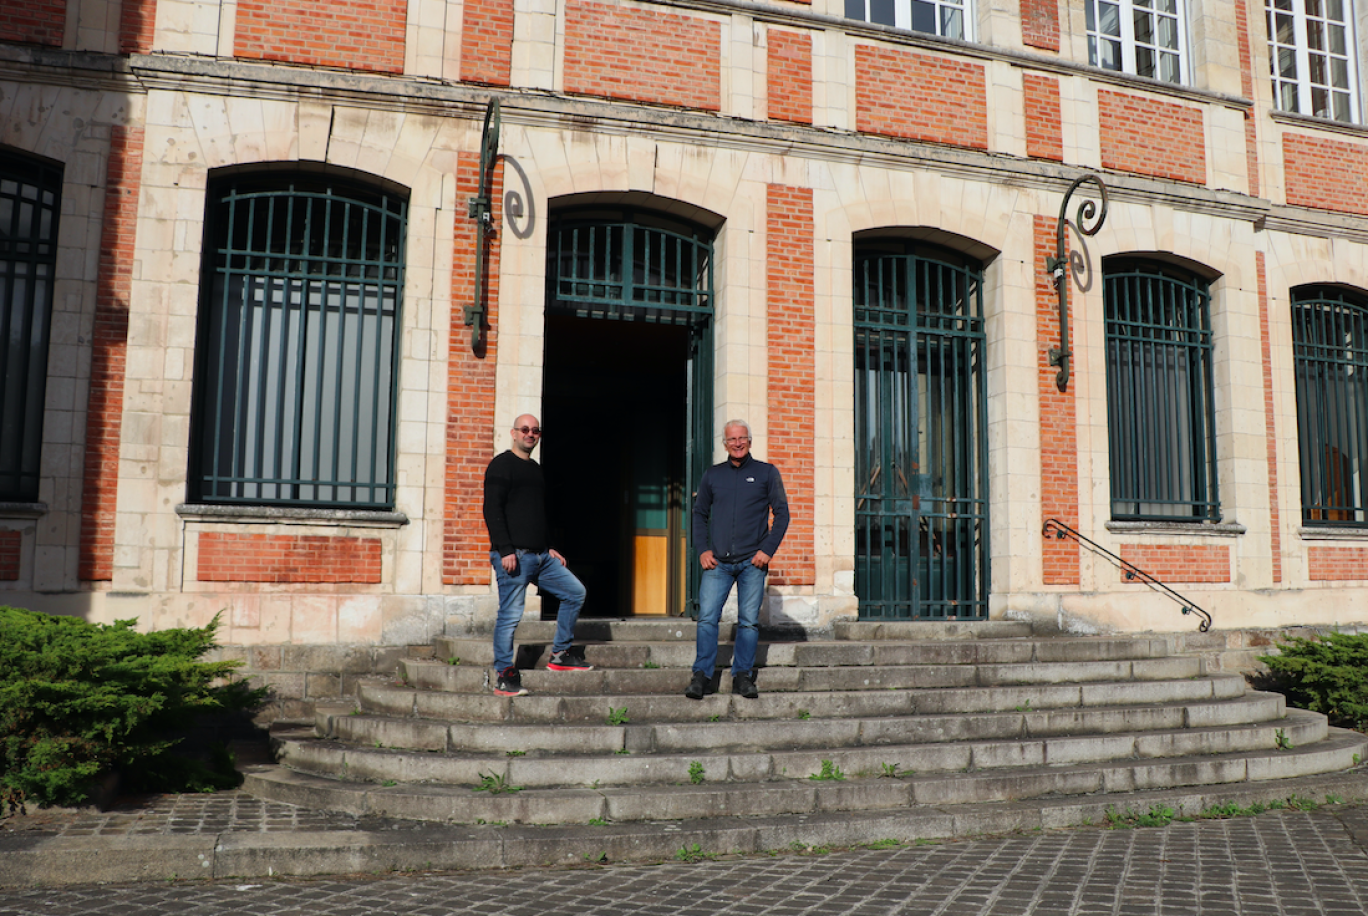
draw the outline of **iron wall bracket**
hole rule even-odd
[[[487,246],[488,237],[494,234],[492,201],[491,197],[492,171],[497,160],[500,128],[500,105],[498,99],[491,99],[487,105],[482,136],[478,196],[468,199],[468,217],[476,220],[474,304],[463,307],[464,324],[472,328],[471,348],[478,350],[482,347],[487,326],[487,310],[485,304],[485,267],[488,255]]]
[[[1049,365],[1060,367],[1055,382],[1061,392],[1066,391],[1070,375],[1070,359],[1072,355],[1069,336],[1068,290],[1068,276],[1070,260],[1066,255],[1066,230],[1069,224],[1067,214],[1070,198],[1080,186],[1090,181],[1097,185],[1100,202],[1100,211],[1095,201],[1087,198],[1080,203],[1074,225],[1079,234],[1090,237],[1096,235],[1106,218],[1108,203],[1107,190],[1100,177],[1094,173],[1088,173],[1073,180],[1062,201],[1056,228],[1056,254],[1052,257],[1047,257],[1045,265],[1052,278],[1058,297],[1058,317],[1060,329],[1060,346],[1048,349]]]

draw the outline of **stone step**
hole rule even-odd
[[[879,730],[893,723],[870,723],[871,734],[862,737],[858,722],[836,731],[829,746],[776,749],[779,745],[655,748],[651,730],[608,725],[567,729],[566,743],[552,753],[530,753],[512,742],[520,736],[515,729],[457,726],[427,721],[352,717],[340,720],[335,741],[282,736],[277,751],[281,762],[301,771],[368,781],[429,782],[477,784],[485,772],[517,785],[538,788],[591,785],[621,788],[690,781],[691,768],[700,764],[713,781],[750,782],[803,778],[820,771],[827,762],[848,774],[879,774],[892,764],[899,772],[932,773],[964,772],[1124,760],[1254,751],[1283,744],[1294,749],[1322,740],[1327,733],[1324,716],[1291,709],[1286,718],[1241,725],[1156,730],[1140,734],[1059,735],[1044,737],[897,743],[897,733]],[[510,742],[500,745],[490,731],[503,731]],[[671,729],[662,730],[668,746]]]
[[[756,667],[886,666],[1044,663],[1148,659],[1171,656],[1169,640],[1159,637],[1131,637],[1127,638],[1029,639],[983,639],[952,641],[907,640],[860,643],[838,640],[762,642],[757,650]],[[649,642],[617,640],[610,643],[581,642],[586,659],[598,668],[691,668],[696,654],[693,641],[670,640]],[[443,637],[434,640],[434,658],[443,661],[459,660],[461,666],[489,667],[493,665],[493,648],[489,637]],[[542,641],[524,633],[525,624],[518,630],[515,646],[515,665],[521,669],[544,668],[550,656],[551,632]],[[718,667],[730,666],[732,647],[728,641],[719,646]]]
[[[880,691],[998,686],[1051,685],[1132,680],[1138,682],[1200,677],[1201,661],[1190,656],[1081,662],[1033,662],[1021,664],[897,665],[861,665],[810,667],[789,666],[760,668],[755,679],[761,692],[827,691]],[[522,672],[522,681],[531,694],[632,696],[650,694],[682,694],[690,679],[686,669],[664,668],[598,668],[588,671],[556,672],[539,669]],[[400,678],[406,685],[430,690],[469,694],[489,692],[490,669],[429,659],[403,659],[399,665]],[[730,689],[730,679],[724,671],[713,676],[713,689]]]
[[[939,640],[1005,638],[1010,639],[1030,637],[1036,634],[1030,622],[1002,620],[982,621],[940,621],[918,620],[914,621],[841,621],[832,626],[836,639],[862,641],[895,640]],[[1051,631],[1056,639],[1062,636],[1058,631]],[[1086,637],[1067,636],[1066,641]]]
[[[1368,747],[1368,736],[1334,729],[1324,739],[1282,750],[1273,748],[1162,759],[1113,759],[1099,762],[1022,765],[919,774],[901,778],[879,778],[880,764],[896,757],[892,747],[833,758],[802,752],[722,758],[695,758],[703,767],[702,784],[691,783],[688,756],[632,760],[641,774],[654,766],[653,783],[596,788],[598,766],[575,768],[582,787],[565,786],[566,760],[510,758],[500,768],[487,759],[483,770],[464,760],[462,773],[442,755],[367,751],[330,745],[287,743],[285,763],[292,754],[335,755],[334,765],[350,782],[276,768],[249,776],[248,790],[263,798],[350,813],[458,823],[586,824],[592,821],[663,821],[715,817],[765,817],[809,813],[895,811],[914,806],[949,807],[1057,796],[1088,796],[1198,786],[1236,785],[1328,773],[1356,766]],[[473,790],[485,776],[514,788],[550,765],[559,767],[561,780],[555,788],[529,787],[497,794]],[[848,775],[846,779],[811,779],[829,759]],[[1292,734],[1301,726],[1288,721],[1283,734]],[[756,771],[777,766],[775,778]],[[990,761],[995,752],[985,745],[981,751]],[[1019,753],[1001,744],[1002,755]],[[732,781],[714,781],[724,771]],[[394,758],[382,767],[380,757]]]
[[[814,690],[775,691],[770,683],[757,699],[749,700],[727,693],[715,693],[697,701],[684,698],[677,674],[672,683],[656,683],[668,674],[659,671],[611,672],[527,672],[523,682],[537,691],[528,696],[509,698],[492,695],[483,684],[485,672],[418,660],[405,663],[411,686],[363,682],[357,686],[359,710],[364,713],[482,723],[564,723],[597,724],[605,721],[614,709],[623,709],[633,722],[708,722],[721,719],[797,719],[804,713],[814,719],[871,716],[960,714],[1177,703],[1235,698],[1247,692],[1246,680],[1233,674],[1180,680],[1166,679],[1139,682],[1105,681],[1074,684],[1035,684],[995,687],[957,685],[957,689],[878,689],[881,685],[856,681],[840,692],[827,683]],[[322,734],[328,734],[327,718],[354,710],[350,704],[339,710],[321,703],[317,709]]]
[[[880,640],[925,641],[1028,638],[1036,634],[1065,641],[1089,637],[1063,636],[1053,629],[1042,635],[1035,633],[1030,622],[998,620],[984,621],[925,621],[856,622],[837,623],[832,630],[835,639],[863,641]],[[581,617],[576,623],[575,636],[577,641],[603,642],[636,641],[680,641],[692,644],[696,638],[696,623],[693,619],[671,617],[614,619]],[[524,617],[518,624],[517,639],[532,642],[552,642],[557,622]],[[485,628],[471,629],[462,621],[448,621],[446,637],[489,639],[493,629]],[[773,637],[782,639],[803,638],[800,630],[762,627],[762,638]],[[734,636],[735,623],[724,621],[719,627],[721,638],[729,642]]]
[[[992,713],[910,716],[901,708],[892,715],[878,713],[825,718],[806,716],[766,719],[611,724],[608,716],[596,722],[484,723],[454,723],[419,717],[360,714],[333,719],[319,735],[362,747],[376,746],[456,752],[502,753],[509,750],[557,754],[606,754],[618,752],[754,751],[769,748],[827,748],[985,740],[1030,740],[1059,736],[1133,734],[1159,730],[1239,725],[1283,719],[1285,699],[1279,694],[1253,693],[1231,700],[1161,706],[1135,706]]]

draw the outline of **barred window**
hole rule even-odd
[[[1093,66],[1173,83],[1183,83],[1186,69],[1185,12],[1182,0],[1085,0],[1089,55],[1089,63]]]
[[[1103,266],[1106,321],[1108,423],[1110,446],[1112,518],[1120,520],[1171,519],[1219,520],[1216,468],[1208,288],[1203,279],[1161,263],[1112,259]]]
[[[407,201],[361,184],[326,176],[296,175],[289,177],[232,177],[210,183],[197,374],[197,449],[192,458],[192,498],[211,503],[291,504],[392,509],[398,335]]]
[[[1368,523],[1368,485],[1363,464],[1368,457],[1368,295],[1330,287],[1303,287],[1292,292],[1292,315],[1301,477],[1303,522],[1318,525],[1362,526]]]
[[[845,18],[955,39],[973,40],[972,30],[968,15],[968,0],[845,0]]]
[[[1359,121],[1356,65],[1357,49],[1353,28],[1353,11],[1350,0],[1266,0],[1270,70],[1276,105],[1280,110],[1347,122]]]
[[[0,150],[0,501],[33,502],[39,498],[40,465],[57,240],[63,170],[60,165]]]

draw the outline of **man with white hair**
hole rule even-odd
[[[738,624],[732,659],[733,693],[752,700],[758,696],[753,669],[758,641],[758,618],[769,563],[782,542],[789,523],[789,508],[778,468],[750,456],[751,432],[747,421],[734,419],[724,425],[724,444],[729,458],[705,471],[695,497],[692,516],[692,542],[702,548],[699,558],[703,573],[700,589],[695,658],[691,682],[684,692],[687,698],[701,699],[709,690],[716,665],[721,610],[734,585],[738,594]]]

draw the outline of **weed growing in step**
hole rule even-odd
[[[696,785],[704,782],[705,776],[705,771],[703,765],[698,761],[694,761],[690,763],[688,771],[691,783]]]
[[[621,755],[630,755],[631,751],[624,747],[616,750],[614,754]]]
[[[720,714],[716,714],[708,718],[708,722],[719,722],[721,717]],[[1357,763],[1357,760],[1354,762]]]
[[[476,819],[476,824],[479,825],[495,826],[500,827],[507,826],[507,822],[502,820],[488,821],[482,818]]]
[[[819,773],[810,774],[808,778],[812,780],[821,780],[825,781],[838,780],[845,780],[845,775],[833,761],[823,759]]]
[[[450,666],[459,666],[461,663],[461,658],[457,656],[449,657],[447,661]]]
[[[630,721],[629,719],[627,707],[615,708],[610,706],[609,713],[606,721],[608,725],[616,726],[626,724]]]
[[[1343,803],[1343,799],[1341,796],[1334,794],[1327,794],[1325,798],[1325,804],[1330,805],[1338,805]]]
[[[1134,827],[1162,827],[1172,823],[1176,816],[1175,810],[1163,804],[1156,804],[1151,806],[1148,812],[1140,813],[1128,808],[1123,812],[1111,805],[1103,812],[1110,829],[1128,829]]]
[[[809,710],[803,709],[799,709],[797,712],[797,718],[800,720],[807,720],[810,718],[810,714]]]
[[[652,670],[662,668],[659,664],[650,660],[646,660],[642,665],[643,668]]]
[[[874,850],[897,848],[902,846],[903,842],[897,839],[891,838],[884,838],[863,845],[863,848]]]
[[[1275,748],[1279,750],[1292,750],[1294,746],[1288,738],[1284,729],[1280,728],[1275,730],[1274,743]]]
[[[881,771],[878,775],[881,778],[892,778],[899,779],[911,773],[900,771],[901,765],[897,763],[880,763]]]
[[[607,862],[607,858],[606,851],[600,851],[597,853],[585,853],[584,856],[585,861],[594,864],[602,864]]]
[[[523,750],[510,750],[505,752],[506,757],[521,757],[526,756],[527,752]]]
[[[385,780],[382,784],[383,787],[393,787],[398,785],[398,781],[390,779],[392,780]]]
[[[473,788],[474,791],[487,791],[492,795],[521,791],[523,787],[510,785],[502,774],[487,774],[479,773],[481,783]]]
[[[1015,707],[1015,711],[1022,712],[1031,711],[1032,707],[1032,701],[1028,698],[1025,702]]]
[[[693,863],[705,860],[710,860],[716,858],[716,854],[712,853],[704,852],[699,844],[695,843],[680,848],[675,854],[674,858],[680,862],[689,863]]]
[[[607,819],[601,818],[592,818],[588,821],[588,825],[593,826],[607,826],[609,822]]]

